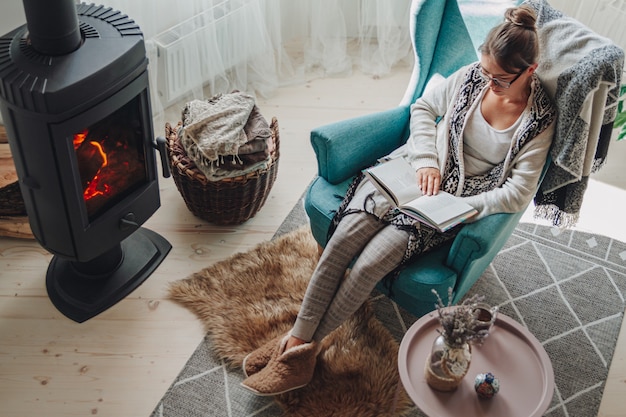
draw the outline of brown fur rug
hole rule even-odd
[[[203,321],[216,354],[234,368],[241,367],[244,356],[276,336],[287,332],[294,322],[309,279],[318,259],[317,246],[307,225],[268,242],[262,243],[249,252],[236,254],[171,285],[170,297],[195,313]],[[398,389],[399,380],[397,361],[398,344],[387,330],[375,317],[372,307],[367,302],[354,316],[324,340],[313,380],[307,387],[275,397],[287,417],[310,416],[374,417],[400,415],[409,410],[411,403],[402,388]]]

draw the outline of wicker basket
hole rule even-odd
[[[188,208],[194,215],[211,223],[222,225],[240,224],[248,220],[256,214],[264,204],[276,178],[279,159],[279,132],[277,120],[274,116],[270,124],[270,128],[274,145],[270,163],[267,168],[258,170],[247,174],[218,181],[209,181],[187,155],[177,135],[181,122],[174,128],[167,122],[165,129],[168,151],[173,179]]]

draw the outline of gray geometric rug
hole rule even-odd
[[[596,417],[621,324],[625,307],[626,287],[626,244],[607,237],[571,230],[559,230],[544,226],[521,223],[503,249],[469,293],[483,294],[487,303],[500,306],[500,311],[518,321],[532,332],[544,346],[553,364],[556,387],[553,399],[545,417]],[[274,417],[283,415],[282,411],[270,398],[256,397],[240,387],[243,376],[240,370],[229,370],[213,353],[209,341],[205,338],[155,409],[151,417]],[[373,294],[376,316],[391,332],[398,342],[417,318],[400,308],[383,295]],[[290,231],[303,224],[306,220],[301,204],[297,204],[278,231],[277,235]],[[407,414],[412,417],[424,416],[415,408]]]
[[[491,304],[500,304],[503,313],[515,319],[530,330],[544,346],[553,364],[556,388],[552,404],[545,415],[552,417],[585,417],[596,416],[624,314],[626,290],[626,244],[607,237],[571,230],[564,230],[532,224],[521,223],[505,246],[471,291],[485,295]]]

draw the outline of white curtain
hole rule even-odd
[[[150,63],[151,91],[154,112],[159,115],[164,107],[236,89],[265,97],[269,96],[280,86],[321,77],[350,75],[355,68],[373,77],[384,77],[398,63],[412,64],[413,58],[408,27],[411,0],[177,0],[103,0],[104,4],[129,15],[139,24],[144,34]],[[622,46],[626,47],[626,0],[548,0],[551,4]],[[521,0],[458,0],[475,43],[479,45],[496,17],[502,16],[504,10]]]
[[[150,61],[151,93],[154,112],[158,114],[163,108],[195,98],[200,98],[237,89],[266,97],[271,95],[279,86],[319,77],[350,75],[355,68],[374,77],[381,77],[389,73],[392,67],[402,62],[411,65],[413,58],[408,28],[410,0],[181,0],[174,2],[167,0],[104,0],[103,4],[126,14],[139,24],[144,35]]]

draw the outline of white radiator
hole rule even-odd
[[[251,27],[257,27],[260,23],[251,24],[250,19],[259,18],[257,2],[248,0],[224,0],[216,3],[207,10],[161,33],[153,39],[157,50],[157,90],[161,104],[166,106],[197,88],[205,85],[235,66],[244,62],[260,52],[258,46],[264,44],[263,33],[250,33]]]

